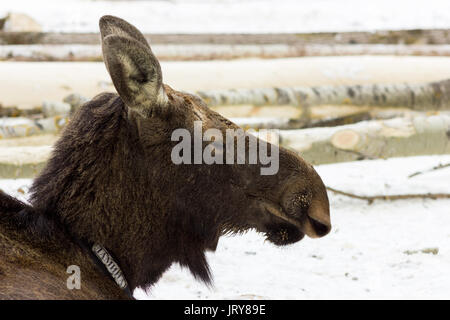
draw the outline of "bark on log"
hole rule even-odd
[[[337,127],[279,131],[280,144],[296,151],[306,160],[314,164],[319,164],[352,161],[356,160],[438,154],[450,154],[450,115],[438,115],[428,117],[400,118],[385,120],[366,121],[355,124]]]
[[[307,109],[311,106],[324,105],[346,105],[388,107],[406,107],[416,110],[450,110],[450,79],[441,81],[419,84],[378,84],[366,85],[309,87],[276,88],[258,89],[242,89],[220,90],[202,91],[196,92],[211,106],[240,105],[253,105],[257,106],[272,105],[292,105]]]

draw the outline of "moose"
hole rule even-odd
[[[175,90],[163,83],[161,67],[142,33],[126,21],[112,16],[103,16],[99,21],[103,58],[117,93],[101,93],[77,110],[57,141],[47,164],[33,182],[27,204],[1,191],[0,196],[0,299],[133,299],[132,292],[136,287],[149,288],[174,262],[188,268],[196,279],[210,284],[211,275],[204,252],[215,250],[222,235],[244,232],[251,229],[264,234],[268,241],[279,246],[295,243],[306,235],[312,238],[322,237],[331,230],[328,198],[325,186],[316,171],[295,152],[279,147],[279,168],[276,174],[260,175],[261,164],[174,164],[170,155],[176,143],[171,138],[171,133],[178,128],[193,130],[194,121],[202,121],[203,129],[214,128],[223,131],[240,128],[208,107],[199,96]],[[82,286],[70,288],[70,266],[79,270]]]

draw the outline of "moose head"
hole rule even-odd
[[[271,153],[278,153],[278,171],[274,174],[261,174],[262,163],[251,163],[247,158],[239,163],[174,163],[173,153],[179,142],[173,139],[173,132],[180,128],[194,134],[195,124],[200,123],[203,132],[211,128],[224,135],[230,130],[239,130],[238,126],[210,109],[198,96],[174,90],[163,82],[161,67],[145,38],[134,26],[117,17],[105,16],[100,19],[101,40],[105,64],[118,94],[108,93],[101,94],[85,104],[76,112],[57,143],[47,166],[33,184],[31,202],[36,209],[57,218],[75,238],[91,243],[100,243],[116,258],[131,288],[144,287],[156,282],[163,272],[174,262],[187,266],[196,277],[206,282],[210,281],[210,273],[205,257],[205,250],[215,250],[220,236],[229,233],[238,233],[253,229],[264,234],[275,245],[285,245],[299,241],[306,235],[313,238],[325,236],[330,230],[329,204],[325,187],[315,169],[294,152],[267,143]],[[214,144],[221,146],[223,158],[235,147],[215,139]],[[244,150],[248,151],[252,140],[262,144],[266,143],[246,133]],[[202,140],[201,151],[207,147],[207,141]],[[192,140],[187,145],[197,148]],[[192,157],[183,151],[182,157]],[[217,147],[215,157],[221,154]],[[234,161],[240,156],[235,153]]]

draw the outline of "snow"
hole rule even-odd
[[[216,252],[207,254],[214,278],[212,289],[195,281],[187,270],[174,265],[166,272],[158,283],[148,290],[148,295],[142,290],[135,290],[135,296],[140,299],[399,299],[449,299],[450,288],[450,200],[413,199],[390,202],[376,201],[370,205],[366,202],[329,192],[333,228],[330,234],[320,239],[305,238],[301,242],[285,247],[277,247],[265,241],[263,236],[252,231],[242,236],[222,237]],[[317,166],[316,168],[326,185],[342,190],[362,195],[420,193],[450,193],[450,167],[407,178],[410,174],[450,162],[450,155],[361,161]],[[32,181],[23,180],[0,180],[0,188],[21,198],[26,199],[27,187]],[[26,194],[17,192],[20,187]],[[425,253],[434,250],[437,254]]]
[[[2,0],[0,4],[0,17],[11,11],[28,14],[43,26],[44,31],[84,32],[98,32],[98,20],[102,15],[109,14],[120,16],[130,21],[145,32],[160,33],[263,33],[286,32],[290,33],[328,31],[367,31],[393,29],[437,28],[450,28],[450,0],[368,0],[364,1],[356,0],[282,0],[278,1],[264,0],[217,0],[213,1],[201,0],[143,1],[100,1],[78,0],[20,0],[10,1]]]

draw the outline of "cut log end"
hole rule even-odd
[[[346,150],[354,150],[360,140],[360,136],[359,133],[353,130],[349,129],[345,129],[337,132],[332,136],[331,141],[332,145],[336,148]]]

